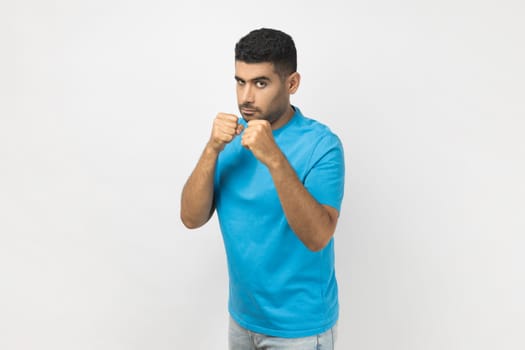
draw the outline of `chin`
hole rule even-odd
[[[261,120],[265,119],[264,117],[257,114],[251,115],[246,115],[241,113],[242,116],[244,120],[248,121],[255,120]]]

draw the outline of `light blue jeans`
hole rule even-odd
[[[242,327],[230,317],[229,326],[229,349],[232,350],[333,350],[337,335],[337,325],[322,334],[300,338],[282,338],[269,336],[258,333],[252,332]]]

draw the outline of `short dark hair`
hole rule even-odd
[[[291,36],[279,30],[263,28],[252,31],[238,41],[235,47],[235,60],[249,63],[256,63],[269,62],[273,64],[277,74],[283,78],[297,71],[297,56],[295,44]]]

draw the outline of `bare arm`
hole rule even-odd
[[[322,249],[327,245],[334,233],[338,218],[338,212],[335,208],[325,205],[321,205],[306,189],[285,157],[281,154],[282,158],[268,166],[274,182],[278,195],[289,225],[303,243],[312,251],[318,251]]]
[[[239,134],[242,130],[242,125],[238,124],[238,119],[235,115],[219,113],[214,121],[211,137],[204,150],[195,168],[184,186],[181,197],[181,210],[180,214],[181,220],[186,227],[191,228],[198,228],[205,224],[211,217],[215,209],[213,205],[214,189],[214,174],[218,156],[227,143],[231,142],[235,136]]]
[[[207,144],[195,168],[186,183],[183,189],[181,199],[181,220],[186,227],[191,228],[197,228],[205,224],[211,217],[214,211],[213,202],[214,189],[213,188],[214,175],[217,158],[219,153]]]
[[[306,189],[284,155],[274,141],[270,124],[265,121],[250,121],[242,139],[242,144],[253,152],[255,157],[267,166],[270,172],[288,223],[300,240],[312,251],[318,251],[324,248],[334,234],[338,218],[338,210],[332,207],[320,204]]]

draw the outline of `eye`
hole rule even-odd
[[[237,82],[238,85],[242,86],[246,83],[242,80],[238,79]]]
[[[264,81],[256,81],[256,83],[255,83],[258,88],[263,88],[267,86],[267,83]]]

